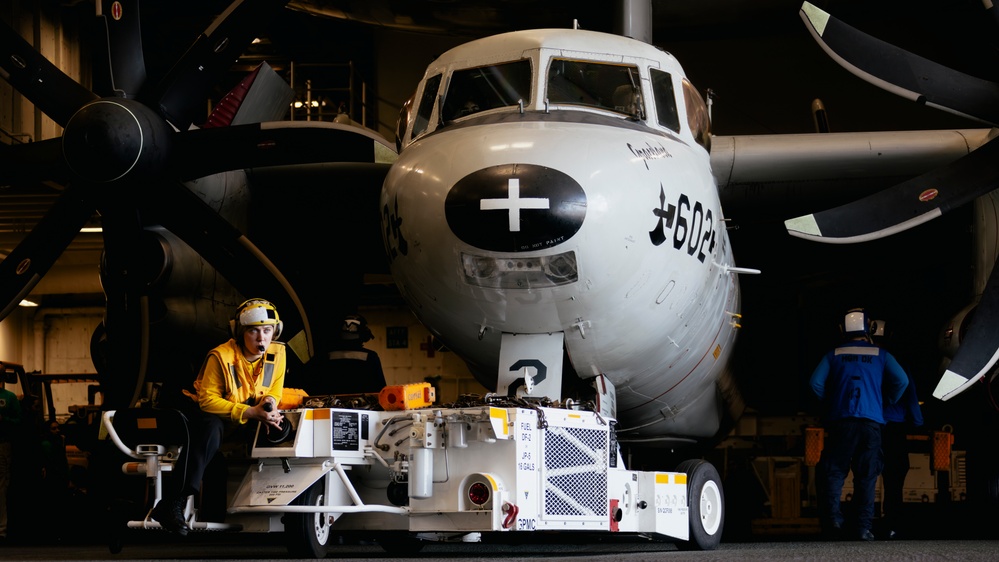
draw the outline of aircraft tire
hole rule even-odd
[[[689,513],[689,540],[676,543],[680,550],[713,550],[720,544],[723,530],[724,518],[724,496],[720,477],[714,466],[708,462],[700,459],[694,459],[681,462],[676,471],[687,473],[687,489]]]
[[[308,558],[321,559],[326,557],[330,543],[331,535],[331,513],[289,513],[284,516],[285,537],[288,550],[291,555],[298,558]],[[322,505],[324,501],[324,482],[321,478],[294,500],[293,505]]]

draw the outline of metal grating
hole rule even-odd
[[[607,491],[607,431],[549,426],[545,434],[544,483],[545,505],[545,516],[606,516],[608,512]]]

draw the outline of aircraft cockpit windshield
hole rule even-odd
[[[548,71],[547,98],[551,104],[565,104],[604,109],[624,114],[635,119],[644,119],[645,111],[641,92],[639,71],[635,66],[563,59],[553,59]]]
[[[457,70],[451,76],[440,112],[441,120],[445,123],[483,111],[504,107],[530,104],[531,80],[531,63],[527,59],[507,63]]]

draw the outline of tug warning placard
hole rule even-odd
[[[335,451],[356,451],[359,447],[360,431],[359,414],[355,412],[332,411],[332,449]]]

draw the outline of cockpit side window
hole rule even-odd
[[[553,59],[548,71],[547,97],[551,104],[571,104],[610,110],[627,115],[635,119],[644,119],[644,104],[642,98],[639,73],[637,67],[596,62],[561,59]]]
[[[671,74],[657,69],[651,69],[651,77],[653,94],[655,99],[656,110],[658,123],[662,126],[678,133],[680,132],[680,122],[676,100],[676,97]]]
[[[687,118],[690,129],[695,141],[709,151],[711,143],[710,126],[710,119],[705,101],[693,85],[684,77],[682,84],[683,91],[687,112]]]
[[[401,152],[404,141],[406,130],[413,118],[413,102],[415,95],[415,91],[403,104],[400,109],[396,127],[396,136],[395,140],[397,152]]]
[[[440,84],[443,76],[439,74],[430,78],[426,81],[411,135],[410,137],[414,139],[427,130],[435,104]]]
[[[530,103],[531,80],[531,62],[526,59],[518,61],[453,71],[441,109],[442,120],[447,122],[483,111],[500,107],[515,106],[522,102],[526,105]]]

